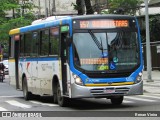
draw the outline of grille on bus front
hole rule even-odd
[[[95,88],[90,90],[92,91],[90,91],[92,95],[97,96],[104,96],[110,94],[119,94],[120,95],[127,94],[127,93],[129,90],[130,89],[126,87],[122,87],[120,88],[104,88],[106,89],[100,88]],[[108,90],[115,90],[115,92],[113,93],[105,93],[107,92],[104,92]]]
[[[97,73],[99,74],[93,73],[86,73],[86,75],[90,78],[115,78],[122,77],[126,77],[130,76],[131,73],[129,72],[127,73]]]

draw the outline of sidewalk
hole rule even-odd
[[[143,74],[143,85],[144,93],[153,93],[160,94],[160,71],[152,71],[152,78],[153,82],[147,82],[147,71],[144,71]]]

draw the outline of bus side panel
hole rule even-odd
[[[22,79],[23,75],[23,73],[26,77],[27,81],[28,91],[32,92],[34,94],[38,94],[36,93],[40,90],[36,88],[40,87],[38,86],[40,85],[36,82],[37,76],[37,61],[34,60],[30,58],[21,58],[19,62],[19,80],[21,90],[22,88],[22,83],[23,77]]]
[[[30,85],[29,87],[32,87],[32,90],[34,94],[39,94],[40,88],[40,81],[38,79],[38,71],[37,67],[38,65],[37,58],[32,58],[30,62],[27,62],[27,66],[29,66],[28,69],[28,71],[30,71],[29,75],[30,77],[30,83],[29,81]],[[31,66],[28,65],[29,63],[30,65]]]
[[[25,63],[21,61],[20,60],[18,65],[19,75],[19,86],[22,91],[22,78],[23,80],[22,76],[24,72],[23,73],[23,68],[21,67],[25,66],[23,64]]]
[[[35,71],[32,71],[32,68],[33,64],[30,59],[31,58],[20,58],[18,65],[19,77],[19,86],[22,91],[22,84],[23,78],[22,78],[24,74],[27,80],[28,91],[31,92],[35,93],[33,91],[33,84],[34,78],[33,80],[34,76],[32,75],[35,75]]]
[[[13,59],[9,59],[9,64],[8,62],[9,66],[9,75],[10,85],[15,87],[16,89],[16,83],[15,70],[15,60]]]
[[[41,58],[39,59],[44,59],[44,60],[41,61],[41,60],[38,62],[38,80],[36,81],[40,81],[40,91],[39,91],[41,95],[46,94],[52,95],[52,80],[54,75],[56,75],[59,79],[59,64],[58,60],[53,60],[53,58],[46,58],[48,59]]]
[[[23,70],[25,74],[27,79],[28,91],[35,93],[34,92],[33,86],[35,85],[33,85],[34,83],[33,84],[34,80],[33,75],[34,73],[32,71],[32,67],[33,63],[32,63],[30,58],[26,58],[25,60],[24,58],[25,62],[24,61],[23,66],[24,70]],[[34,60],[34,62],[35,62],[35,61]]]

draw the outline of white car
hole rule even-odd
[[[5,67],[4,71],[6,75],[9,73],[8,66],[8,60],[3,60],[3,63]]]

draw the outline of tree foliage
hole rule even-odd
[[[10,31],[11,29],[23,26],[30,24],[33,19],[35,19],[33,14],[31,10],[34,8],[34,5],[32,4],[24,1],[24,4],[19,4],[19,0],[0,0],[0,42],[1,44],[9,42],[8,41],[9,36],[8,38],[9,29]],[[10,11],[12,13],[12,17],[10,18],[8,18],[6,17],[7,13],[6,11]],[[28,10],[26,11],[29,11],[24,13],[24,11]]]
[[[140,5],[145,1],[143,0],[106,0],[106,3],[108,3],[107,7],[109,8],[105,8],[110,10],[108,11],[103,10],[103,8],[98,8],[100,11],[101,9],[104,14],[124,14],[135,15],[136,11],[140,8]],[[78,11],[78,15],[82,15],[86,13],[86,14],[93,14],[94,12],[94,8],[91,4],[91,0],[76,0],[76,4],[72,4],[74,3],[71,4],[75,7],[73,8]],[[102,7],[103,5],[104,4],[100,3],[100,1],[96,1],[96,5],[99,5],[97,6]],[[84,10],[86,6],[86,12]]]
[[[76,4],[72,3],[72,4],[74,7],[74,9],[78,11],[78,15],[82,15],[86,13],[87,14],[94,14],[94,11],[91,5],[91,1],[89,0],[76,0]],[[86,6],[86,11],[84,11],[84,9]]]
[[[150,15],[149,23],[150,27],[149,25],[150,31],[150,40],[151,42],[160,41],[159,37],[160,29],[160,15],[158,14],[156,15]]]
[[[26,0],[23,0],[23,4],[19,4],[19,0],[0,0],[0,46],[1,44],[4,48],[4,52],[7,53],[8,49],[9,33],[10,30],[16,28],[28,25],[35,19],[35,15],[33,14],[32,10],[35,6],[31,3],[26,2]],[[8,18],[6,17],[7,13],[7,11],[10,11],[12,15]]]
[[[142,0],[108,0],[109,6],[109,13],[120,14],[124,14],[135,15],[137,10],[138,10],[140,6],[144,1]]]

